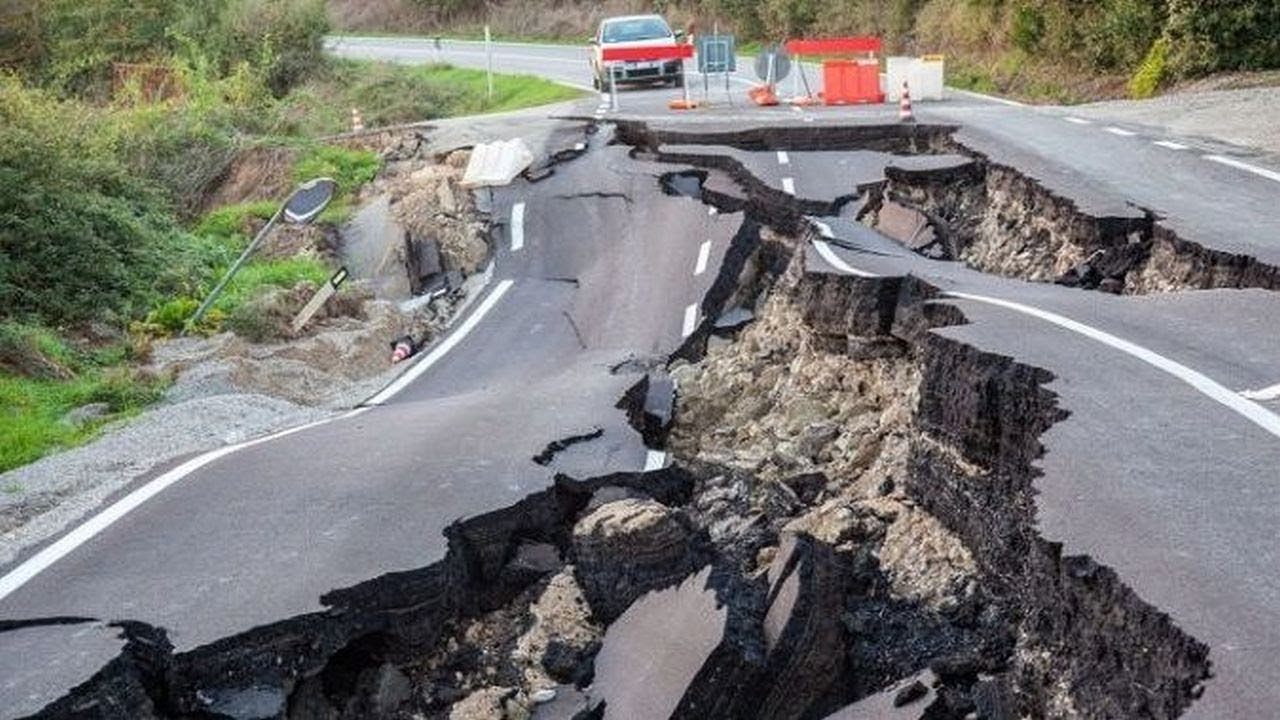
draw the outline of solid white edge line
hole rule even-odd
[[[646,454],[646,460],[643,468],[643,472],[649,472],[661,469],[666,465],[666,451],[648,450]]]
[[[381,404],[392,398],[428,370],[465,339],[511,288],[514,284],[513,279],[501,280],[475,310],[458,328],[407,371],[376,395],[364,404],[369,405]]]
[[[786,177],[781,180],[783,190],[788,194],[795,195],[796,192],[794,179],[790,177]]]
[[[1011,301],[959,292],[947,292],[947,297],[984,303],[1032,316],[1089,338],[1132,356],[1182,381],[1209,398],[1225,406],[1274,436],[1280,438],[1280,417],[1254,402],[1243,397],[1199,372],[1136,344],[1066,317]]]
[[[951,87],[948,86],[947,90],[960,94],[1013,107],[1022,108],[1027,106],[1024,103],[992,95]]]
[[[857,269],[844,262],[834,251],[826,241],[818,240],[811,242],[823,260],[839,271],[846,274],[867,278],[871,278],[878,277],[878,275]]]
[[[707,268],[712,241],[708,240],[703,242],[700,248],[694,272],[695,277],[701,275]]]
[[[1231,158],[1219,155],[1204,155],[1204,159],[1217,163],[1240,169],[1280,183],[1280,172],[1277,172],[1256,166]]]
[[[1280,399],[1280,384],[1258,390],[1247,390],[1240,393],[1241,396],[1247,399],[1255,401],[1268,401]]]
[[[1067,116],[1063,118],[1067,122],[1079,125],[1090,125],[1093,123],[1089,120],[1072,116]]]
[[[1153,144],[1170,150],[1181,151],[1189,149],[1186,145],[1177,142],[1160,140],[1162,141],[1154,141]]]
[[[58,561],[167,488],[205,466],[232,453],[341,419],[358,415],[360,411],[352,411],[345,414],[309,423],[244,442],[215,449],[191,459],[137,488],[75,528],[0,578],[0,601],[11,594]]]
[[[1276,437],[1280,439],[1280,416],[1253,401],[1242,396],[1199,372],[1144,347],[1061,315],[1012,301],[960,292],[945,292],[944,297],[978,302],[1022,313],[1050,323],[1089,338],[1132,356],[1182,381],[1210,399],[1224,406]],[[820,240],[813,240],[814,246],[827,262],[841,271],[864,277],[874,277],[874,275],[855,269],[836,256],[827,243]],[[1276,387],[1280,396],[1280,386]]]
[[[697,302],[686,307],[684,315],[682,330],[682,337],[688,337],[692,335],[697,325],[699,307]]]
[[[777,158],[779,163],[784,165],[789,164],[789,156],[786,151],[778,150],[777,153]]]
[[[370,405],[381,403],[393,396],[426,371],[466,337],[514,284],[513,280],[502,280],[460,327],[412,368],[361,407],[340,415],[291,428],[238,444],[215,449],[190,460],[146,483],[81,524],[0,578],[0,601],[11,594],[58,561],[164,490],[212,462],[238,451],[275,440],[338,420],[353,418],[367,412]]]
[[[510,226],[511,230],[511,251],[515,252],[521,250],[524,245],[524,230],[525,210],[526,206],[524,202],[520,202],[513,205],[511,212]]]
[[[1104,128],[1104,130],[1111,134],[1123,137],[1131,137],[1136,135],[1136,133],[1122,128],[1111,126]]]

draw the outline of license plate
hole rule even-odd
[[[651,61],[647,62],[639,62],[635,63],[631,68],[639,70],[653,69],[658,67],[659,63]]]

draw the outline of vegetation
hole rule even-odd
[[[181,4],[165,0],[12,0],[0,14],[0,404],[0,471],[90,437],[103,423],[134,411],[157,397],[163,383],[129,368],[144,357],[152,339],[181,331],[208,292],[278,206],[268,201],[207,210],[205,202],[239,151],[255,145],[288,146],[292,178],[333,177],[340,192],[317,223],[341,223],[352,211],[354,193],[376,175],[382,165],[378,154],[325,144],[320,138],[349,130],[351,107],[361,107],[370,126],[513,108],[567,97],[569,91],[541,80],[498,78],[492,102],[484,96],[484,73],[445,67],[411,68],[333,60],[321,52],[328,23],[324,0],[214,0]],[[251,260],[196,329],[207,333],[226,328],[253,334],[259,297],[328,278],[331,269],[314,257]],[[82,423],[62,422],[69,410],[99,401],[108,404],[103,415]]]
[[[486,22],[501,36],[552,37],[581,42],[603,15],[631,12],[662,12],[680,26],[692,20],[702,29],[717,21],[747,42],[805,35],[872,34],[884,36],[893,52],[947,53],[954,82],[977,89],[1012,93],[1035,99],[1067,101],[1122,94],[1128,89],[1139,94],[1152,93],[1165,84],[1216,72],[1280,68],[1280,3],[1270,0],[871,0],[697,0],[652,2],[617,0],[607,3],[547,2],[531,12],[527,3],[510,0],[331,0],[331,15],[350,29],[469,33]]]

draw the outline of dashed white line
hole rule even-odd
[[[1188,150],[1188,146],[1176,142],[1163,140],[1161,141],[1154,141],[1154,145],[1168,149],[1178,151]]]
[[[1280,399],[1280,384],[1259,390],[1243,391],[1239,394],[1244,398],[1255,401],[1270,401]]]
[[[511,251],[515,252],[522,249],[524,245],[524,233],[525,203],[521,202],[514,205],[511,212]]]
[[[646,454],[646,460],[643,468],[643,472],[651,472],[665,467],[667,455],[665,451],[648,450]]]
[[[699,307],[697,302],[688,306],[685,310],[682,331],[682,337],[688,337],[692,335],[697,326]]]
[[[1137,134],[1136,133],[1122,128],[1111,126],[1104,128],[1106,132],[1119,136],[1126,137],[1131,137]]]
[[[795,195],[796,192],[794,179],[790,177],[786,177],[781,180],[784,192],[791,195]]]
[[[1144,347],[1058,314],[1012,301],[960,292],[945,292],[945,297],[978,302],[1007,309],[1034,317],[1089,338],[1132,356],[1178,379],[1210,399],[1224,406],[1275,437],[1280,438],[1280,415],[1275,414],[1253,400],[1242,396],[1199,372]],[[864,277],[875,277],[875,275],[852,267],[838,257],[825,241],[815,240],[813,244],[823,258],[839,271]],[[1262,393],[1274,389],[1280,398],[1280,386],[1257,392]]]
[[[1274,171],[1259,167],[1228,157],[1217,155],[1205,155],[1204,159],[1217,163],[1240,169],[1265,178],[1278,182],[1280,182],[1280,173]]]
[[[703,274],[707,268],[711,246],[711,241],[703,241],[700,247],[694,272],[695,277]]]
[[[1081,125],[1091,125],[1093,122],[1086,119],[1072,116],[1067,116],[1063,118],[1066,122]]]
[[[786,165],[790,163],[789,157],[787,151],[777,151],[777,157],[779,164]]]

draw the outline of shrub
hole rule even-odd
[[[1128,87],[1129,93],[1133,98],[1142,99],[1154,96],[1164,82],[1167,73],[1168,41],[1161,37],[1153,43],[1145,58],[1138,69],[1130,80]]]
[[[1015,9],[1011,25],[1010,36],[1014,46],[1028,53],[1034,52],[1038,47],[1045,33],[1045,18],[1043,13],[1038,7],[1024,4],[1019,6]]]

